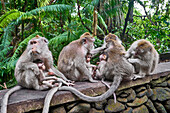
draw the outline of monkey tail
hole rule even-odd
[[[122,81],[122,77],[119,75],[115,75],[114,78],[114,80],[109,90],[103,94],[99,96],[93,97],[87,96],[82,93],[76,89],[72,87],[67,86],[63,86],[58,89],[59,90],[66,90],[70,91],[80,98],[80,99],[84,100],[88,102],[95,102],[102,101],[106,99],[111,96],[118,87],[121,81]]]
[[[7,113],[7,109],[8,99],[11,94],[18,90],[22,89],[22,87],[20,86],[16,86],[12,88],[8,91],[7,92],[4,96],[1,103],[1,113]]]
[[[60,86],[58,87],[53,87],[55,88],[50,89],[45,98],[44,105],[42,113],[48,113],[49,111],[50,103],[55,92],[57,92],[59,87],[62,87]]]

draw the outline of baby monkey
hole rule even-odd
[[[98,67],[94,66],[96,65],[90,64],[91,57],[92,59],[92,54],[88,53],[87,54],[85,57],[86,59],[86,66],[88,69],[93,78],[95,77],[96,69]]]
[[[61,78],[57,77],[56,78],[57,75],[53,72],[49,72],[51,71],[47,69],[44,63],[45,62],[40,61],[42,60],[37,60],[33,62],[36,63],[39,69],[40,73],[41,74],[37,75],[37,79],[39,80],[39,84],[42,85],[46,85],[52,88],[53,87],[60,85],[57,83],[60,82],[68,86],[70,86],[71,84],[71,86],[75,84],[67,82]],[[55,74],[56,76],[54,76]]]
[[[108,54],[105,52],[103,53],[99,56],[99,58],[100,62],[97,62],[97,66],[98,64],[96,71],[96,77],[95,75],[96,79],[101,79],[104,77],[102,75],[104,74],[101,72],[105,72],[103,71],[105,64],[106,66],[106,62],[108,58]]]

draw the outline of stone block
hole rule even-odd
[[[157,84],[156,85],[156,86],[165,87],[169,84],[165,81],[165,82]]]
[[[141,105],[143,106],[138,107],[134,109],[133,109],[132,113],[149,113],[149,112],[146,106],[145,105]]]
[[[81,103],[77,105],[72,108],[68,113],[88,113],[90,110],[90,104],[86,103]]]
[[[166,109],[164,107],[161,103],[156,102],[154,103],[156,108],[159,113],[167,113]]]
[[[101,110],[99,109],[103,109],[103,106],[106,105],[107,101],[108,100],[103,100],[105,101],[95,102],[95,104],[94,102],[95,108]]]
[[[122,112],[123,113],[132,113],[133,109],[130,107],[127,108],[127,109]]]
[[[132,88],[130,92],[129,91],[130,94],[127,98],[128,103],[130,101],[134,101],[136,97],[136,94],[134,90]]]
[[[89,113],[105,113],[105,111],[103,110],[96,110],[95,108],[91,108],[93,109],[90,109]]]
[[[155,101],[156,100],[162,101],[169,100],[170,98],[170,89],[168,88],[159,87],[155,87],[153,90],[153,96],[152,94],[151,99]]]
[[[108,104],[107,106],[106,104],[105,111],[108,112],[119,112],[125,109],[125,107],[122,103],[118,102],[116,102],[115,104],[113,99],[109,99]]]
[[[127,98],[122,98],[118,97],[117,100],[118,101],[124,103],[128,102],[127,101]]]
[[[142,91],[147,89],[145,88],[147,87],[141,86],[143,87],[140,87],[135,90],[137,93]]]
[[[150,97],[153,95],[153,90],[149,87],[151,86],[148,86],[147,91],[147,96]]]
[[[147,90],[144,90],[140,92],[137,94],[137,97],[142,97],[147,94]]]
[[[66,113],[66,111],[62,105],[61,107],[55,108],[53,109],[51,113]]]
[[[128,106],[132,107],[136,107],[141,105],[145,103],[145,101],[146,103],[148,99],[146,95],[145,96],[141,98],[137,98],[131,103],[127,103]]]
[[[158,113],[151,100],[149,99],[146,104],[146,105],[149,109],[151,111],[154,113]]]
[[[164,106],[165,106],[166,111],[170,111],[170,100],[169,100],[167,101],[166,101]]]

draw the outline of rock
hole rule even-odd
[[[146,104],[146,105],[150,110],[151,111],[154,113],[158,113],[151,100],[149,99]]]
[[[159,87],[155,87],[153,90],[153,95],[151,97],[152,100],[157,100],[162,101],[169,100],[170,98],[170,89],[168,88]]]
[[[141,105],[145,103],[145,101],[146,103],[148,99],[146,95],[145,96],[141,98],[137,98],[131,103],[127,103],[128,106],[132,107],[136,107]]]
[[[127,98],[128,103],[130,101],[134,101],[136,97],[136,94],[134,90],[132,89],[129,96]]]
[[[61,107],[59,107],[52,110],[52,113],[66,113],[66,111],[63,106]]]
[[[158,112],[161,113],[167,113],[167,112],[162,104],[160,103],[155,102],[155,106]]]
[[[139,92],[137,95],[137,97],[142,97],[147,94],[147,90],[146,90]]]
[[[140,106],[142,107],[138,107],[134,109],[133,109],[132,113],[149,113],[149,112],[146,106],[144,105]]]
[[[132,113],[133,109],[130,107],[127,108],[127,109],[122,112],[123,113]]]
[[[150,97],[153,95],[153,91],[150,87],[149,85],[147,91],[147,96]]]
[[[156,85],[164,82],[167,78],[168,77],[164,77],[151,81],[151,85],[156,86]]]
[[[125,106],[119,102],[114,103],[114,99],[109,99],[108,104],[107,106],[106,104],[105,111],[108,112],[119,112],[125,109]]]
[[[90,104],[85,103],[81,103],[77,105],[71,109],[68,113],[86,113],[90,111]]]
[[[170,111],[170,100],[169,100],[165,102],[165,106],[164,104],[166,110],[169,111]]]
[[[107,100],[102,101],[93,103],[95,104],[95,108],[101,110],[99,109],[103,109],[103,107],[107,102]]]
[[[72,103],[70,103],[66,105],[66,109],[69,110],[74,107],[77,103],[78,102],[75,102],[71,104]]]
[[[155,85],[157,86],[166,87],[168,84],[166,81],[165,82],[158,84]]]
[[[93,108],[88,112],[91,113],[105,113],[105,111],[103,110],[97,110],[94,108]]]
[[[147,89],[145,88],[147,87],[141,86],[143,87],[138,88],[134,91],[139,92],[140,92]]]
[[[167,83],[168,87],[170,87],[170,80],[168,80]]]
[[[130,94],[124,93],[119,96],[123,98],[130,96],[128,95]]]
[[[118,97],[117,100],[120,102],[126,103],[127,102],[127,98],[122,98]]]

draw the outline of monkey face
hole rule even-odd
[[[39,35],[29,41],[27,48],[28,49],[30,54],[36,56],[40,54],[41,54],[41,53],[44,49],[48,49],[48,40],[46,38],[42,37],[40,37]]]

